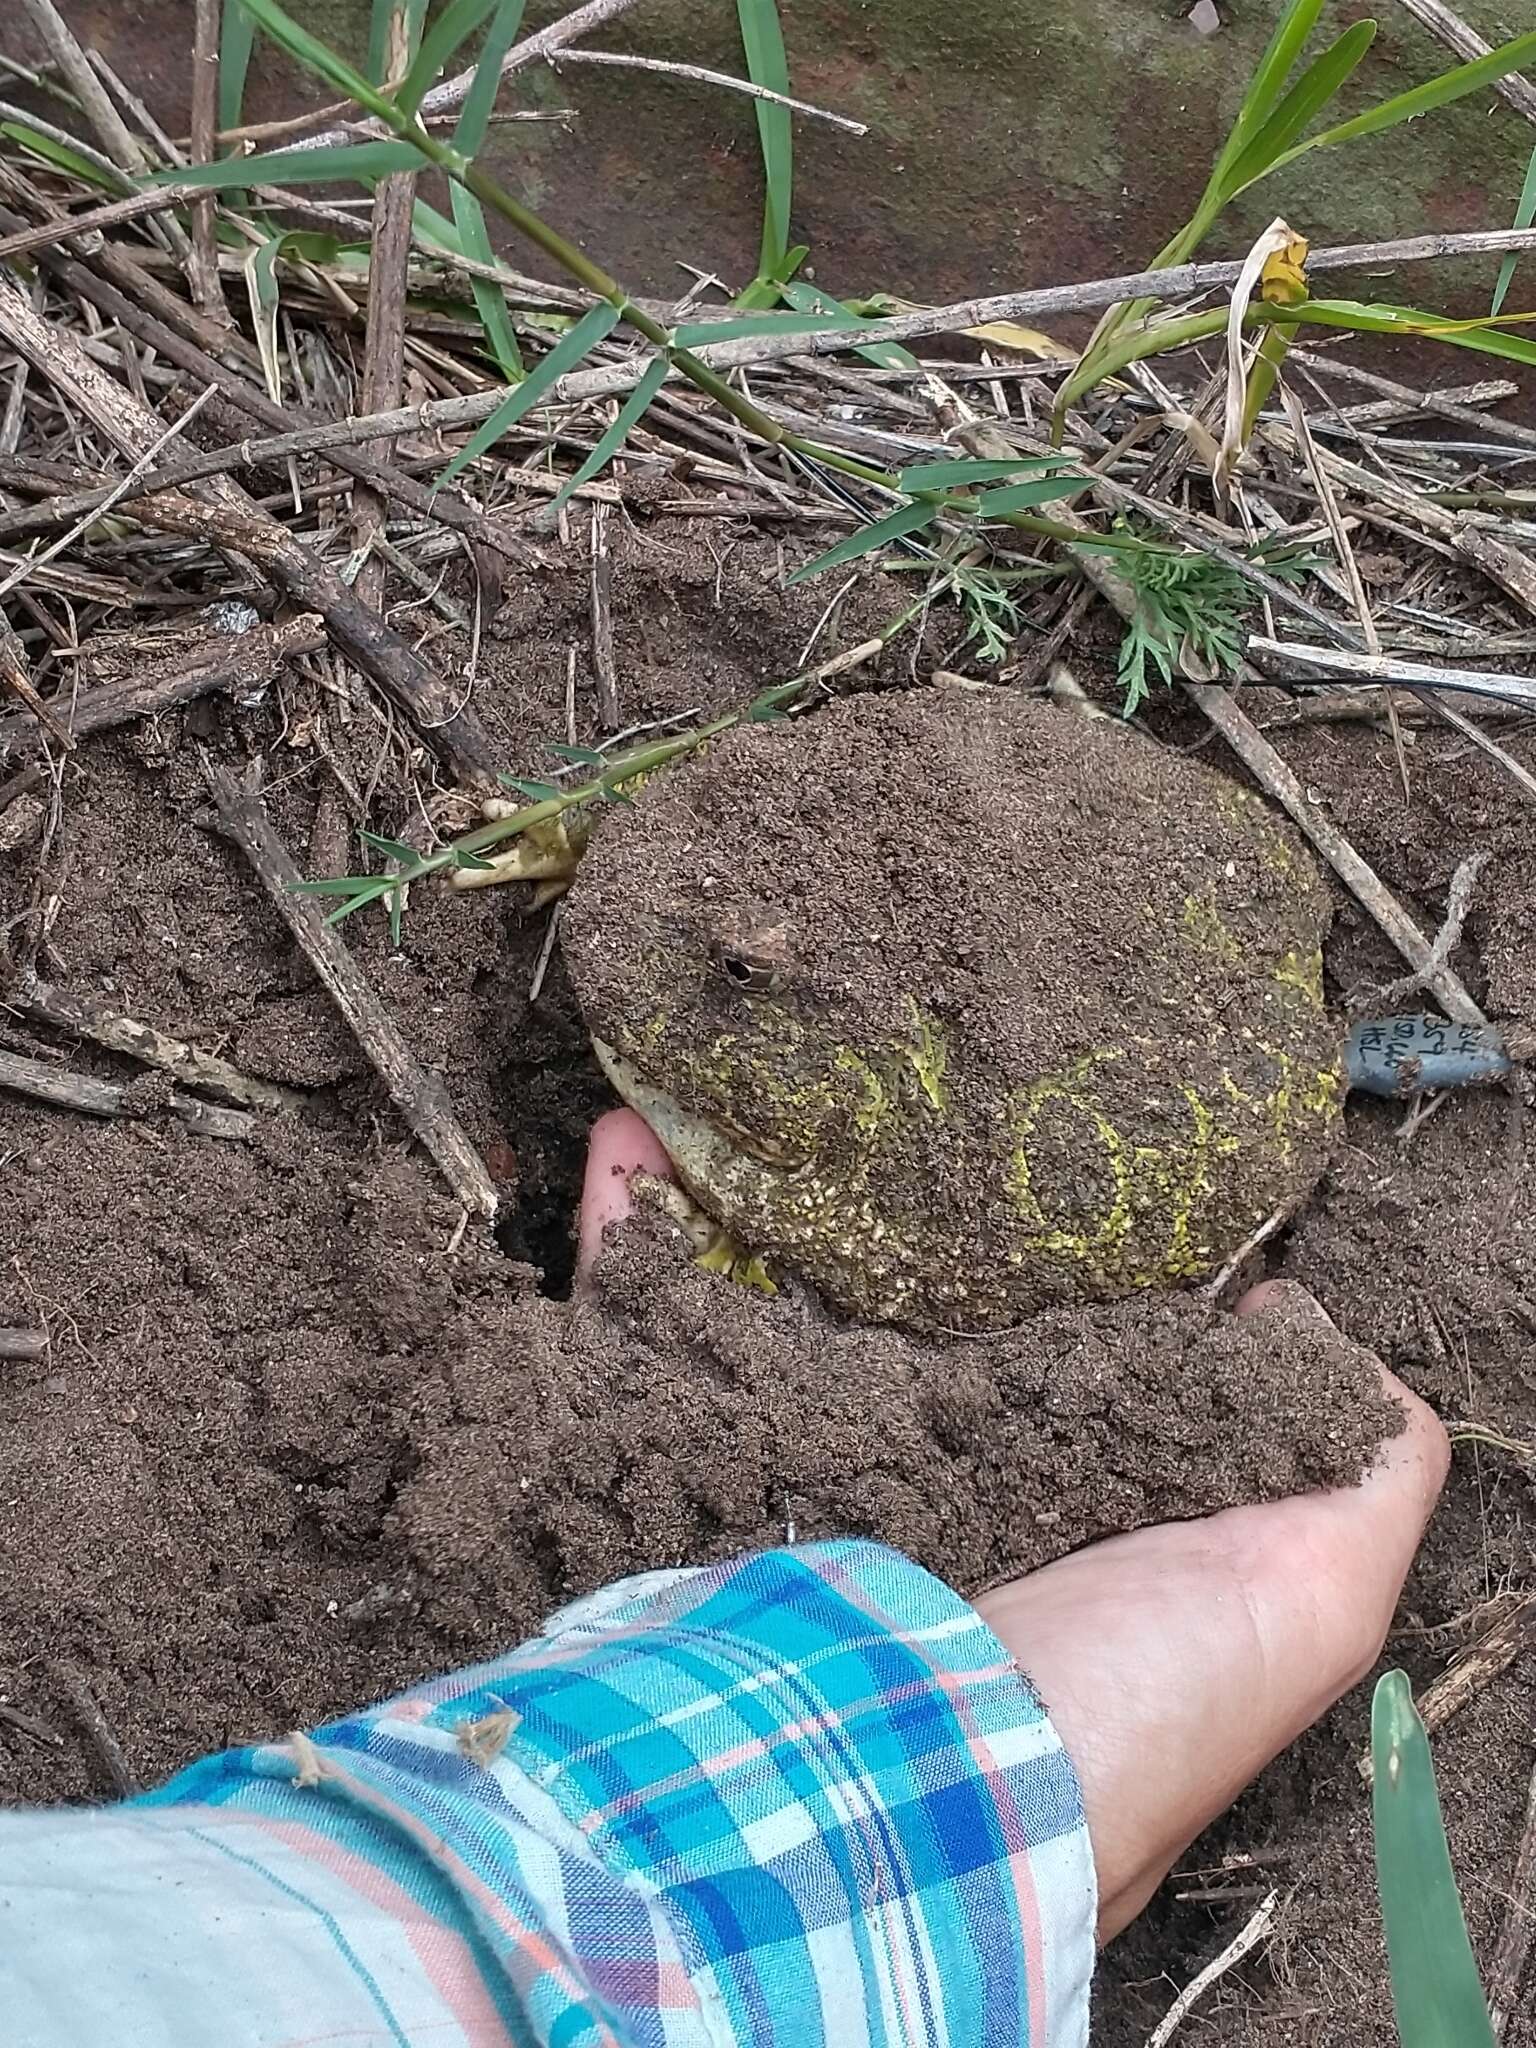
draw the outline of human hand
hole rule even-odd
[[[1405,1410],[1405,1423],[1360,1486],[1228,1510],[1103,1541],[978,1597],[975,1606],[1040,1692],[1080,1776],[1099,1885],[1099,1936],[1107,1942],[1141,1912],[1181,1852],[1274,1757],[1364,1676],[1380,1652],[1403,1582],[1449,1467],[1449,1441],[1433,1412],[1383,1367],[1383,1387]],[[630,1173],[670,1174],[663,1148],[639,1118],[625,1109],[601,1118],[593,1131],[582,1204],[578,1276],[589,1275],[607,1225],[628,1213]],[[1252,1289],[1236,1306],[1239,1314],[1329,1319],[1313,1297],[1296,1284],[1277,1280]]]

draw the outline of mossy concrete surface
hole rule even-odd
[[[1220,0],[1222,30],[1203,38],[1188,25],[1186,0],[993,0],[983,7],[946,0],[781,0],[795,91],[870,124],[863,139],[807,119],[797,123],[796,235],[812,244],[812,272],[834,289],[938,298],[1109,273],[1144,262],[1188,212],[1279,11],[1279,0]],[[683,281],[682,262],[716,269],[734,283],[749,275],[756,255],[760,183],[752,105],[745,98],[656,75],[573,66],[523,73],[515,97],[527,107],[576,109],[572,124],[511,124],[496,131],[492,154],[497,173],[636,287],[663,290]],[[1211,249],[1231,253],[1279,211],[1316,242],[1498,224],[1511,218],[1532,139],[1528,126],[1487,92],[1390,134],[1316,156],[1258,189],[1221,229]],[[192,0],[64,0],[67,17],[176,126],[184,121]],[[644,0],[593,43],[736,71],[742,66],[734,0]],[[1380,35],[1344,102],[1350,112],[1419,81],[1454,60],[1390,0],[1377,0]],[[1355,284],[1401,303],[1480,304],[1493,266],[1383,274]],[[367,0],[308,0],[305,24],[357,52],[365,32]],[[1494,41],[1536,26],[1536,0],[1468,0],[1466,11]],[[255,65],[249,99],[258,114],[285,110],[305,88],[269,54]],[[1343,0],[1327,16],[1332,34],[1372,9]],[[565,11],[565,0],[532,0],[531,27]]]

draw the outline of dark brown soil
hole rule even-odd
[[[156,1112],[110,1126],[0,1097],[0,1321],[46,1325],[51,1349],[37,1365],[0,1365],[0,1794],[21,1800],[85,1797],[106,1788],[52,1658],[83,1677],[145,1781],[207,1748],[312,1721],[513,1636],[559,1596],[620,1570],[838,1526],[884,1534],[969,1588],[1104,1530],[1356,1470],[1377,1426],[1355,1355],[1297,1335],[1284,1351],[1189,1301],[1053,1312],[1015,1333],[945,1347],[831,1322],[793,1287],[767,1304],[692,1270],[651,1217],[613,1249],[594,1299],[571,1310],[539,1293],[569,1282],[569,1215],[587,1122],[606,1101],[557,950],[537,1001],[527,999],[546,920],[524,920],[514,892],[417,894],[397,950],[379,922],[351,927],[358,954],[419,1054],[434,1065],[509,1196],[499,1246],[456,1232],[458,1210],[419,1157],[243,866],[212,829],[193,737],[227,760],[266,754],[274,816],[304,866],[346,817],[333,760],[387,833],[419,830],[421,810],[371,709],[292,675],[261,707],[206,709],[84,744],[69,764],[48,874],[60,904],[39,962],[44,972],[314,1095],[292,1124],[265,1118],[248,1148],[194,1138]],[[1454,1421],[1474,1421],[1506,1441],[1463,1445],[1389,1649],[1424,1684],[1529,1586],[1536,1430],[1536,1206],[1511,1098],[1493,1093],[1452,1105],[1402,1145],[1391,1105],[1354,1106],[1332,1170],[1270,1264],[1311,1284],[1351,1338],[1378,1351]],[[1212,1879],[1176,1879],[1105,1965],[1096,2039],[1140,2044],[1179,1986],[1231,1938],[1271,1871],[1288,1893],[1277,1942],[1226,1980],[1183,2030],[1204,2044],[1385,2048],[1391,2037],[1371,1888],[1368,1808],[1355,1770],[1369,1694],[1363,1687],[1258,1785],[1187,1861],[1202,1872],[1241,1852],[1272,1860],[1237,1876],[1230,1905],[1178,1898]],[[1278,733],[1287,757],[1430,928],[1464,854],[1492,849],[1457,964],[1497,1014],[1536,1026],[1536,858],[1518,793],[1452,736],[1426,732],[1410,750],[1412,802],[1397,789],[1390,740],[1371,729],[1326,727]],[[740,694],[794,669],[822,599],[774,592],[775,550],[741,543],[721,609],[699,528],[615,526],[622,711],[635,721]],[[1532,1754],[1529,1662],[1496,1681],[1437,1741],[1437,1760],[1479,1953],[1487,1960],[1502,1921]],[[477,702],[517,768],[548,774],[542,741],[562,734],[567,645],[579,646],[581,736],[590,734],[583,576],[551,578],[482,652]],[[1340,896],[1327,962],[1331,996],[1397,972],[1371,926]],[[0,924],[29,911],[37,848],[0,853]],[[0,1015],[0,1044],[38,1054],[49,1034]],[[126,1080],[125,1066],[56,1040],[60,1061]],[[6,1717],[7,1705],[58,1732],[46,1743]],[[1505,2034],[1510,2048],[1536,2043],[1524,2012]],[[1184,745],[1200,734],[1169,713],[1163,736]]]

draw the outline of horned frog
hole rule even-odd
[[[1105,1300],[1194,1281],[1219,1266],[1267,1215],[1301,1202],[1321,1172],[1342,1106],[1339,1033],[1324,1010],[1320,953],[1330,914],[1321,880],[1291,829],[1232,780],[1110,721],[1091,721],[1003,690],[945,687],[841,700],[800,719],[738,727],[651,784],[599,824],[565,907],[564,946],[600,1058],[616,1088],[658,1131],[689,1194],[771,1270],[794,1268],[844,1312],[932,1331],[986,1331],[1055,1304]]]

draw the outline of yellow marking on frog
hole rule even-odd
[[[852,1113],[856,1128],[867,1137],[873,1136],[889,1113],[890,1101],[887,1086],[873,1066],[849,1047],[838,1047],[834,1055],[834,1065],[837,1070],[852,1075],[861,1091],[860,1099],[854,1104]]]
[[[924,1094],[935,1111],[942,1113],[946,1107],[946,1095],[943,1083],[948,1059],[946,1043],[941,1028],[921,1011],[914,998],[907,998],[917,1036],[917,1045],[906,1054]]]
[[[1165,1215],[1169,1218],[1167,1241],[1150,1266],[1140,1266],[1128,1276],[1131,1286],[1145,1288],[1196,1277],[1209,1269],[1209,1248],[1194,1241],[1194,1218],[1213,1190],[1212,1163],[1241,1149],[1238,1136],[1219,1127],[1214,1110],[1192,1086],[1181,1088],[1192,1118],[1193,1135],[1188,1147],[1128,1146],[1091,1091],[1094,1067],[1121,1054],[1108,1051],[1086,1056],[1061,1075],[1046,1076],[1025,1091],[1014,1120],[1016,1142],[1007,1182],[1021,1220],[1034,1227],[1023,1241],[1024,1250],[1079,1260],[1101,1281],[1114,1277],[1137,1221]],[[1033,1188],[1030,1141],[1043,1113],[1053,1104],[1064,1104],[1086,1118],[1100,1138],[1114,1191],[1104,1211],[1075,1229],[1049,1220]]]
[[[759,1256],[745,1253],[735,1240],[722,1230],[715,1242],[694,1258],[693,1263],[699,1269],[725,1277],[733,1282],[769,1297],[776,1296],[778,1289]]]
[[[1182,906],[1181,921],[1185,935],[1192,944],[1225,964],[1237,965],[1243,957],[1239,943],[1221,917],[1213,884],[1199,894],[1186,895]]]
[[[1306,953],[1293,949],[1287,952],[1274,970],[1272,978],[1279,986],[1297,990],[1310,1006],[1320,1012],[1324,1006],[1322,979],[1322,954],[1320,948]]]

